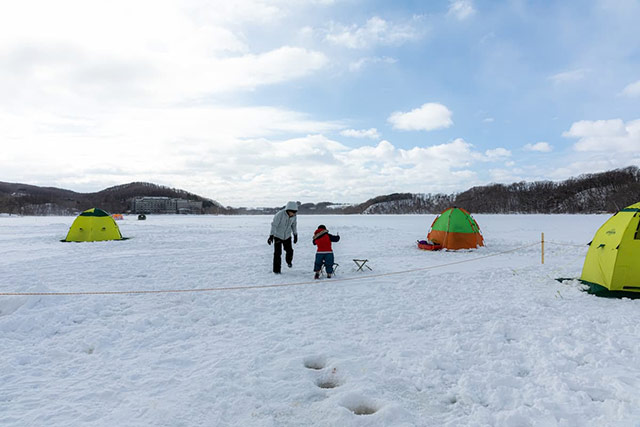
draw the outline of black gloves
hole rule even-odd
[[[270,235],[267,241],[268,245],[270,245],[272,244],[274,240],[274,236],[272,235]],[[294,234],[293,237],[293,243],[296,244],[298,240],[298,238],[297,234]]]

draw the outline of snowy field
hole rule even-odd
[[[294,266],[276,277],[271,272],[272,247],[266,245],[271,217],[149,216],[146,222],[130,216],[118,222],[126,242],[61,243],[74,217],[0,217],[0,292],[76,292],[218,288],[293,283],[297,286],[182,293],[47,296],[0,296],[0,426],[623,426],[640,426],[640,351],[639,300],[598,298],[580,291],[578,283],[559,284],[554,277],[579,277],[588,243],[608,216],[536,215],[476,215],[488,246],[472,252],[419,252],[414,242],[425,237],[434,215],[416,216],[299,216],[300,241],[295,247]],[[310,235],[321,222],[343,239],[334,245],[338,268],[336,278],[311,281],[314,250]],[[368,258],[372,271],[356,272],[352,258]],[[541,231],[548,241],[542,266],[539,245],[520,248],[540,241]],[[414,269],[451,264],[418,272]]]

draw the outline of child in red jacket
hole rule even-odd
[[[313,236],[313,244],[317,246],[317,250],[314,267],[315,279],[319,279],[322,266],[324,263],[327,274],[327,278],[331,278],[333,272],[334,256],[331,244],[333,242],[337,242],[341,239],[339,235],[330,235],[325,225],[319,225]]]

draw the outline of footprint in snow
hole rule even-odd
[[[316,370],[321,370],[325,368],[327,363],[326,362],[326,357],[322,356],[310,356],[306,358],[305,358],[303,362],[304,366],[309,369]]]
[[[326,389],[330,389],[338,387],[344,383],[343,379],[340,376],[337,371],[337,368],[334,367],[329,371],[320,376],[316,381],[316,385],[320,388]]]
[[[326,372],[324,372],[315,380],[315,384],[320,388],[325,389],[331,389],[342,385],[344,382],[340,376],[338,375],[337,368],[334,367]],[[325,356],[317,355],[315,356],[310,356],[304,359],[304,365],[307,369],[321,371],[327,367],[327,361]]]
[[[379,402],[375,400],[367,398],[358,394],[350,394],[342,399],[341,405],[356,415],[370,415],[376,413],[383,405]],[[339,373],[336,367],[321,373],[315,382],[316,386],[322,389],[333,389],[346,383]],[[305,358],[303,362],[304,366],[308,369],[320,371],[327,367],[327,361],[325,356],[316,355]]]
[[[382,407],[381,403],[369,398],[363,396],[358,394],[350,394],[342,399],[341,405],[356,415],[371,415],[377,412]]]

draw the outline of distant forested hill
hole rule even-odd
[[[345,209],[349,213],[394,214],[399,213],[438,213],[450,206],[458,206],[466,209],[473,213],[583,213],[614,212],[626,206],[640,201],[640,170],[636,166],[600,173],[583,175],[560,182],[542,181],[528,183],[524,182],[509,184],[497,184],[475,187],[458,194],[393,194],[374,198],[362,204]]]
[[[473,212],[500,213],[581,213],[614,212],[634,203],[640,202],[640,170],[635,166],[595,174],[587,174],[560,182],[545,181],[528,183],[523,182],[506,185],[497,184],[472,188],[456,196],[455,203],[465,207]]]
[[[459,206],[473,213],[581,213],[614,212],[626,206],[640,201],[640,170],[636,166],[600,173],[583,175],[560,182],[545,181],[487,185],[471,188],[463,192],[454,194],[427,194],[397,193],[375,197],[361,204],[305,203],[300,205],[299,214],[405,214],[438,213],[450,206]],[[91,207],[99,207],[114,213],[128,211],[131,198],[142,196],[160,196],[202,201],[204,214],[272,214],[282,207],[260,208],[237,208],[225,207],[213,200],[182,190],[141,182],[137,182],[113,187],[94,193],[78,193],[64,189],[0,182],[0,213],[31,215],[71,215]]]
[[[0,213],[4,213],[28,215],[71,215],[92,207],[99,207],[113,213],[126,212],[130,207],[130,200],[135,197],[146,196],[153,196],[179,198],[190,200],[203,201],[203,213],[222,214],[234,213],[231,209],[223,207],[220,203],[183,190],[171,188],[150,183],[137,182],[111,187],[95,193],[79,193],[67,190],[50,187],[40,187],[31,185],[0,182]]]

